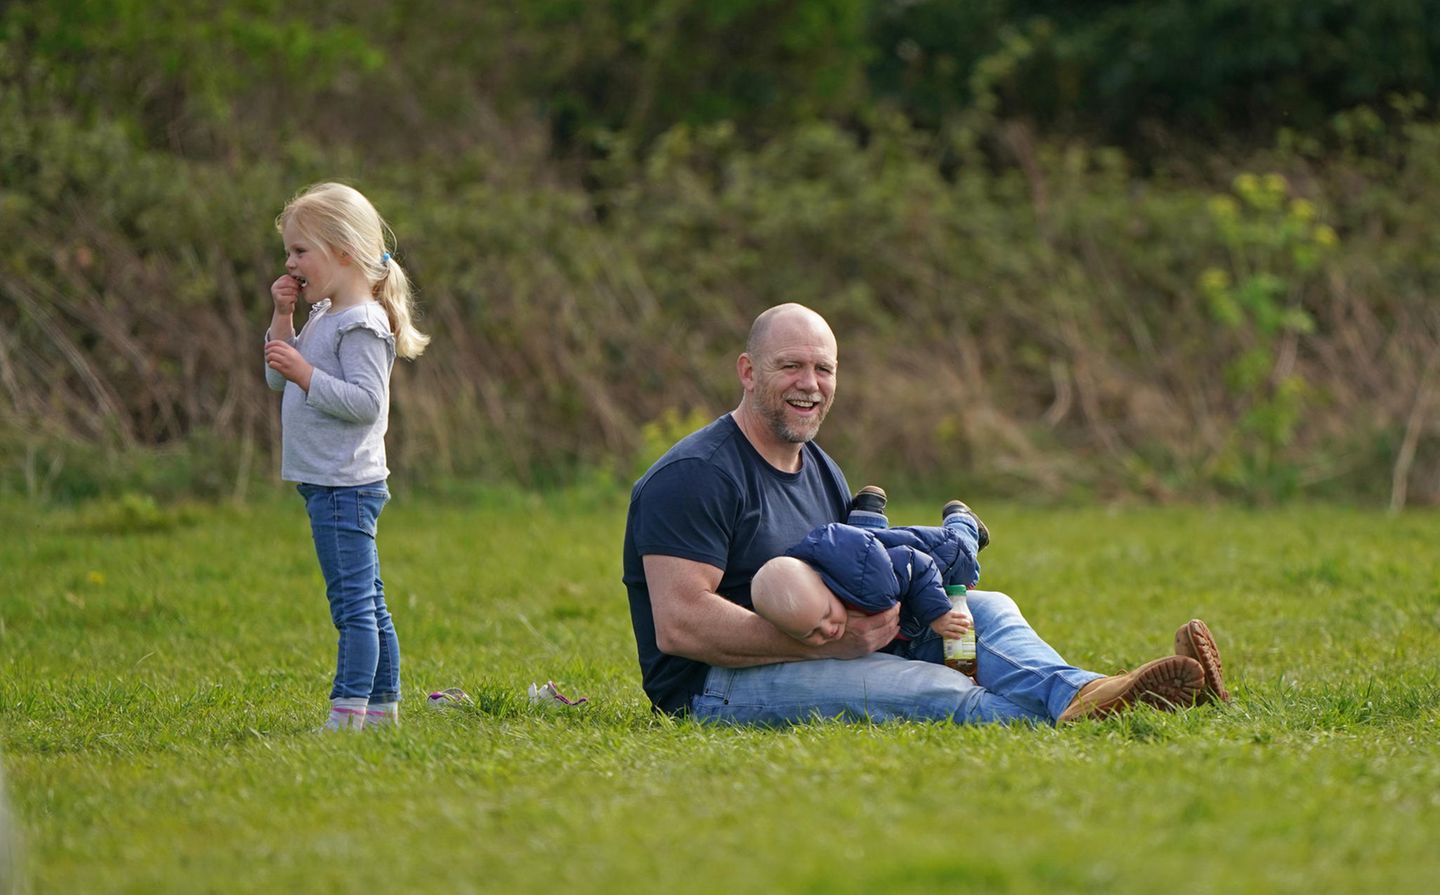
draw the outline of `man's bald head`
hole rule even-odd
[[[753,359],[762,356],[773,333],[779,329],[798,327],[825,334],[833,346],[835,340],[828,324],[820,314],[799,303],[785,303],[765,310],[755,318],[746,341],[745,352]]]
[[[794,472],[801,466],[801,446],[815,438],[833,400],[838,366],[838,350],[833,332],[822,316],[810,309],[793,302],[768,309],[755,319],[745,351],[737,359],[737,372],[744,394],[734,416],[742,431],[765,459],[781,471]]]

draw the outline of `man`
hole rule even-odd
[[[624,572],[645,691],[658,711],[729,723],[784,724],[816,717],[944,719],[962,723],[1023,720],[1052,722],[1108,713],[1138,701],[1169,708],[1223,692],[1218,651],[1201,622],[1178,655],[1155,660],[1128,674],[1107,677],[1068,665],[1034,633],[1009,596],[972,590],[968,601],[980,641],[978,683],[940,664],[875,653],[898,633],[898,606],[876,615],[851,614],[842,637],[822,645],[802,644],[752,612],[748,586],[756,571],[819,525],[845,520],[852,496],[841,469],[813,442],[834,398],[838,366],[837,341],[822,316],[798,304],[783,304],[757,316],[736,370],[743,392],[738,408],[678,442],[637,482],[632,492],[624,545]]]

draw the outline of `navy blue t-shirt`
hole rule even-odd
[[[687,709],[692,698],[702,691],[709,665],[661,652],[657,647],[653,614],[642,559],[644,555],[665,555],[701,562],[724,570],[717,593],[739,605],[751,609],[750,582],[759,567],[800,541],[816,526],[844,520],[850,501],[849,488],[839,467],[813,443],[803,445],[801,470],[793,474],[777,470],[760,456],[728,413],[677,443],[638,480],[632,491],[623,549],[623,580],[627,588],[644,689],[655,707],[673,714]]]

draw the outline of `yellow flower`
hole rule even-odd
[[[1208,205],[1211,215],[1215,218],[1221,220],[1234,220],[1238,215],[1239,209],[1238,204],[1231,196],[1213,196],[1209,201]]]
[[[89,584],[98,586],[104,584],[106,580],[106,576],[102,572],[95,570],[91,570],[86,575],[86,580]]]
[[[1228,290],[1231,281],[1226,271],[1216,267],[1210,267],[1205,270],[1200,279],[1200,285],[1204,294],[1211,295]]]

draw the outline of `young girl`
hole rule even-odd
[[[421,354],[429,340],[412,322],[412,302],[408,279],[386,245],[393,235],[370,202],[352,187],[322,182],[292,198],[275,221],[286,249],[286,272],[270,286],[275,309],[265,345],[266,379],[271,389],[282,392],[282,479],[296,482],[305,501],[334,624],[339,632],[338,657],[326,730],[356,730],[398,723],[400,657],[397,637],[384,597],[375,538],[378,517],[389,498],[384,437],[388,426],[389,379],[395,356],[411,359]],[[297,337],[292,316],[299,297],[314,307]]]

